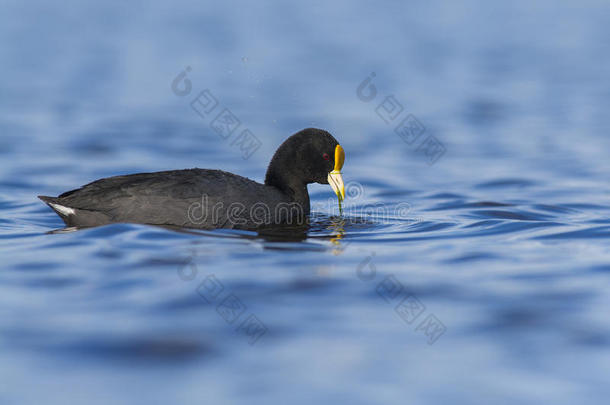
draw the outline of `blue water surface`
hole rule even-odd
[[[425,1],[347,2],[85,2],[69,0],[61,3],[4,1],[0,15],[0,401],[4,404],[399,403],[420,404],[607,403],[610,368],[610,194],[608,190],[610,137],[610,5],[604,1],[553,2]],[[105,176],[195,167],[223,169],[261,181],[274,150],[289,135],[305,127],[326,128],[346,150],[344,173],[348,194],[342,217],[329,186],[310,185],[313,212],[308,230],[285,229],[267,234],[226,230],[189,232],[127,223],[62,233],[63,222],[35,196],[58,194]],[[230,135],[216,130],[213,122],[225,109],[241,124]],[[238,140],[245,129],[257,145],[246,149]]]

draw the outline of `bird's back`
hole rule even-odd
[[[66,192],[57,197],[39,197],[56,211],[69,226],[93,226],[116,222],[130,222],[203,228],[229,228],[252,227],[251,209],[256,203],[268,206],[272,214],[277,204],[288,203],[286,196],[273,187],[267,186],[241,176],[219,170],[199,169],[193,169],[126,175],[106,178],[95,181],[80,188]]]

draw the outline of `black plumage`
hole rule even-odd
[[[343,151],[334,137],[324,130],[309,128],[290,136],[276,151],[268,167],[264,185],[244,177],[220,170],[202,169],[193,169],[124,175],[101,179],[55,197],[38,196],[59,215],[68,226],[85,227],[120,222],[138,223],[208,229],[223,228],[254,229],[283,224],[297,224],[305,222],[310,210],[310,205],[307,184],[315,182],[328,185],[329,173],[339,171],[343,163]]]

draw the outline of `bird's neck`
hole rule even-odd
[[[291,202],[295,202],[301,205],[305,213],[309,213],[310,209],[310,201],[306,183],[295,176],[281,175],[270,170],[266,175],[265,184],[271,186],[275,187],[278,189],[289,198]]]
[[[310,211],[310,201],[306,183],[299,186],[290,187],[290,191],[291,199],[301,205],[305,214],[308,214]]]

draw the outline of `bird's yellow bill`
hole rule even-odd
[[[335,162],[334,171],[340,172],[343,166],[345,159],[345,153],[343,149],[340,145],[337,145],[335,149]]]
[[[328,174],[328,181],[333,190],[337,195],[340,201],[344,200],[345,196],[345,188],[341,172],[335,171],[334,170]]]
[[[328,182],[331,186],[333,190],[336,194],[338,198],[340,204],[345,198],[345,188],[342,176],[341,170],[343,166],[345,158],[345,154],[343,148],[338,144],[335,149],[335,165],[333,170],[328,175]]]

